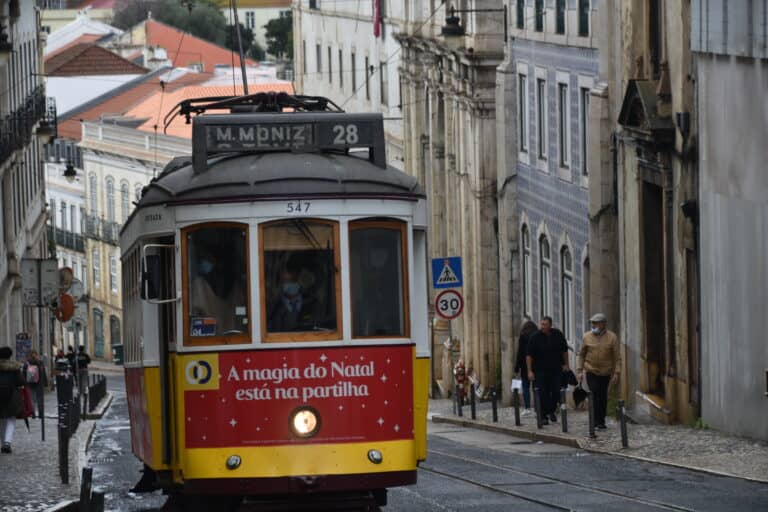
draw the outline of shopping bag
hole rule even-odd
[[[577,407],[587,398],[588,394],[582,386],[580,382],[575,388],[573,392],[573,397],[574,403]]]
[[[34,414],[34,408],[32,400],[31,390],[27,386],[23,386],[21,390],[22,402],[22,407],[20,415],[17,417],[20,419],[24,419],[30,417]]]
[[[516,389],[521,392],[522,392],[522,379],[513,378],[511,384],[510,388],[513,393]]]

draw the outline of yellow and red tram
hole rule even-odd
[[[146,465],[140,489],[158,489],[199,504],[205,496],[266,503],[280,501],[331,504],[351,496],[363,503],[385,502],[385,488],[415,483],[417,463],[425,458],[428,373],[426,254],[426,204],[414,178],[385,165],[383,120],[380,114],[350,114],[331,110],[321,98],[257,95],[243,98],[209,98],[180,104],[181,115],[194,116],[192,155],[175,159],[144,189],[141,199],[121,233],[124,291],[125,366],[133,451]],[[234,113],[206,114],[206,110],[225,108]]]

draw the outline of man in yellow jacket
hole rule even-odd
[[[606,429],[605,421],[609,386],[613,385],[618,381],[621,367],[621,359],[619,342],[615,333],[606,329],[607,320],[605,314],[599,313],[590,318],[592,329],[584,334],[579,354],[577,371],[579,382],[583,377],[585,371],[588,386],[594,401],[595,427],[602,430]]]

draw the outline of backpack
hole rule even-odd
[[[39,369],[37,365],[28,364],[26,365],[25,376],[26,382],[30,384],[39,384],[40,378]]]

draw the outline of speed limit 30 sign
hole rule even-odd
[[[447,320],[451,320],[457,318],[462,312],[464,305],[464,301],[460,292],[455,290],[446,290],[437,295],[435,302],[435,309],[437,314],[441,317]]]

